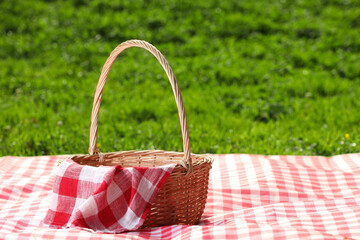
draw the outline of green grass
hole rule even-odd
[[[79,0],[68,1],[6,0],[0,2],[0,155],[37,155],[86,153],[88,148],[88,136],[93,94],[102,66],[112,49],[127,39],[143,39],[155,45],[166,56],[176,75],[182,92],[187,113],[192,147],[192,152],[318,155],[333,155],[360,151],[360,1],[341,0],[321,1],[314,0],[294,1],[189,1],[112,1],[96,0],[91,2]],[[99,140],[102,152],[136,149],[159,149],[182,151],[182,145],[176,107],[168,80],[154,57],[144,50],[132,48],[125,51],[113,66],[106,85],[100,113]]]

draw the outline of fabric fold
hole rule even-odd
[[[176,164],[167,165],[159,167],[140,167],[124,168],[120,166],[105,166],[95,167],[78,164],[71,160],[65,160],[59,167],[56,174],[50,206],[43,222],[45,226],[57,228],[86,228],[97,232],[118,233],[138,229],[143,223],[150,210],[152,204],[157,194],[168,178],[176,165]]]

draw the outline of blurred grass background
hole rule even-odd
[[[182,92],[187,113],[193,153],[227,153],[332,155],[359,151],[360,111],[360,2],[348,0],[256,1],[220,1],[216,0],[198,1],[155,1],[71,0],[67,1],[3,0],[0,5],[0,155],[40,155],[86,153],[88,148],[88,136],[93,95],[102,66],[113,48],[127,39],[143,39],[155,45],[167,58],[177,77]],[[154,57],[143,49],[130,48],[122,54],[112,68],[104,92],[98,132],[102,152],[136,149],[159,149],[182,151],[182,144],[176,106],[168,80]]]

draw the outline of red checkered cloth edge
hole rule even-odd
[[[52,229],[42,226],[41,222],[48,211],[56,169],[56,161],[67,158],[63,156],[27,157],[8,157],[0,158],[0,239],[71,239],[89,239],[93,240],[110,239],[250,239],[360,239],[360,154],[350,154],[331,157],[327,158],[314,156],[269,156],[237,154],[233,155],[213,155],[214,159],[213,167],[210,173],[210,178],[208,199],[202,219],[198,225],[188,226],[173,225],[116,234],[93,233],[79,229]]]
[[[124,168],[120,166],[103,166],[97,167],[80,165],[71,160],[65,160],[60,165],[56,174],[50,206],[44,221],[45,226],[61,228],[77,227],[89,229],[100,232],[117,233],[138,229],[143,223],[159,190],[164,184],[170,175],[176,164],[169,165],[158,167],[142,167]]]

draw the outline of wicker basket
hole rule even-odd
[[[153,203],[150,211],[146,219],[141,228],[178,224],[197,224],[199,221],[204,210],[207,196],[208,187],[209,173],[213,159],[208,156],[191,154],[189,136],[185,111],[181,94],[174,73],[163,55],[153,46],[145,41],[136,40],[132,40],[123,43],[116,47],[107,60],[102,70],[96,90],[93,104],[91,120],[90,134],[89,155],[73,155],[72,159],[79,164],[96,166],[103,165],[120,165],[124,167],[140,166],[149,167],[154,167],[172,163],[177,164],[167,181],[158,193]],[[159,150],[131,151],[127,151],[106,153],[100,153],[97,147],[97,133],[99,110],[104,86],[110,69],[117,56],[124,50],[130,47],[137,47],[144,48],[155,56],[161,64],[167,75],[171,84],[177,105],[182,133],[183,141],[183,152],[171,152]]]

